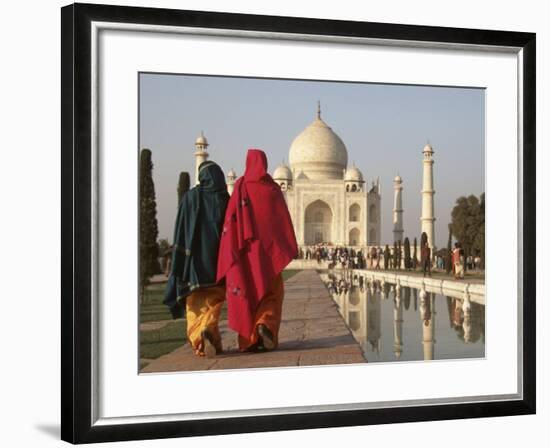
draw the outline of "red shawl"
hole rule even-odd
[[[297,245],[294,230],[284,197],[279,186],[267,172],[267,158],[263,151],[256,149],[248,149],[245,174],[236,183],[227,207],[218,256],[217,282],[226,277],[229,327],[248,338],[253,330],[253,320],[256,308],[276,277],[297,254]]]

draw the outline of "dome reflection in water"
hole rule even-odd
[[[363,276],[358,275],[351,270],[321,271],[320,276],[338,307],[339,311],[369,362],[413,361],[424,360],[479,358],[485,357],[485,306],[474,302],[465,307],[462,300],[382,281],[366,281]]]

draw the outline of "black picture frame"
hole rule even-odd
[[[270,431],[468,418],[533,414],[536,409],[536,285],[536,220],[535,114],[536,36],[532,33],[312,19],[225,13],[82,4],[74,4],[61,8],[62,28],[61,38],[62,144],[62,209],[61,224],[62,255],[61,284],[62,288],[61,329],[62,352],[61,369],[61,438],[67,442],[80,443]],[[91,100],[91,21],[100,21],[303,34],[356,37],[408,41],[514,47],[522,51],[523,106],[521,111],[523,184],[522,207],[523,218],[521,284],[524,300],[521,312],[523,323],[523,398],[517,400],[352,410],[239,417],[98,426],[92,423],[92,275],[92,219]]]

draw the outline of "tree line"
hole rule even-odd
[[[464,252],[465,259],[470,256],[475,257],[479,256],[481,260],[481,269],[485,268],[485,192],[478,197],[474,195],[458,197],[451,213],[451,221],[448,225],[448,236],[447,247],[432,253],[432,257],[442,257],[445,271],[450,274],[452,268],[453,235]],[[412,255],[410,241],[407,236],[403,241],[394,241],[393,250],[386,244],[384,251],[384,269],[397,269],[416,270],[419,261],[417,253],[417,241],[415,237]]]
[[[485,268],[485,193],[482,193],[479,198],[474,195],[462,196],[457,199],[451,214],[451,222],[449,225],[449,232],[448,249],[450,249],[451,239],[453,235],[459,241],[464,252],[464,257],[473,256],[479,256],[481,259],[481,267]]]

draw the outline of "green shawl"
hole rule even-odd
[[[216,285],[216,276],[219,242],[229,196],[224,174],[220,167],[212,161],[205,161],[199,167],[199,184],[184,194],[179,206],[175,226],[171,270],[165,294],[164,302],[170,309],[174,318],[182,317],[185,309],[185,299],[194,289],[212,286]]]

